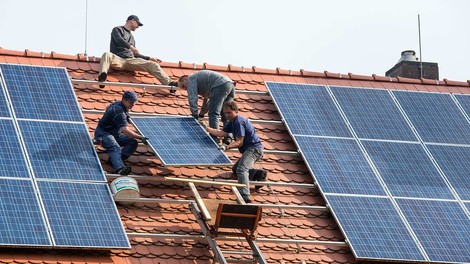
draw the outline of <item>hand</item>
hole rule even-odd
[[[202,121],[198,121],[198,123],[205,129],[203,130],[207,130],[207,125],[203,122]]]
[[[157,63],[161,63],[163,61],[158,58],[155,58],[151,57],[149,60]]]
[[[141,136],[141,138],[140,138],[143,144],[148,145],[148,141],[150,139],[147,137]]]
[[[136,57],[137,54],[138,56],[139,54],[139,53],[138,49],[131,45],[130,48],[130,49]]]
[[[221,145],[220,145],[219,149],[220,149],[225,152],[226,151],[229,149],[228,145],[224,144],[223,144]]]

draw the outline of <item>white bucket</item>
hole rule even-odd
[[[139,188],[136,180],[130,177],[123,176],[123,177],[116,178],[116,179],[111,182],[111,190],[115,198],[139,198],[140,194]]]

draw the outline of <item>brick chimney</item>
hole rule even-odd
[[[385,75],[389,77],[403,77],[416,79],[420,79],[421,77],[420,63],[416,55],[415,51],[411,50],[406,50],[401,53],[401,57],[397,64],[394,67],[387,71]],[[431,79],[438,80],[439,78],[438,64],[429,62],[422,62],[423,71],[423,78],[427,79]]]

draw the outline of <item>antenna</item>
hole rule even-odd
[[[420,65],[420,78],[423,78],[423,70],[422,59],[421,42],[421,33],[420,20],[420,16],[418,13],[418,24],[419,40],[419,51],[420,55],[419,53]]]
[[[87,56],[87,30],[88,26],[87,28],[88,16],[88,0],[86,0],[85,21],[85,49],[84,54],[86,58]]]

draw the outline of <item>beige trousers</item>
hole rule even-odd
[[[158,63],[140,58],[122,58],[110,52],[105,52],[102,56],[100,64],[100,73],[104,72],[107,73],[110,67],[115,70],[138,71],[145,71],[149,73],[155,77],[159,80],[161,84],[166,85],[172,81],[169,77],[163,70]]]

